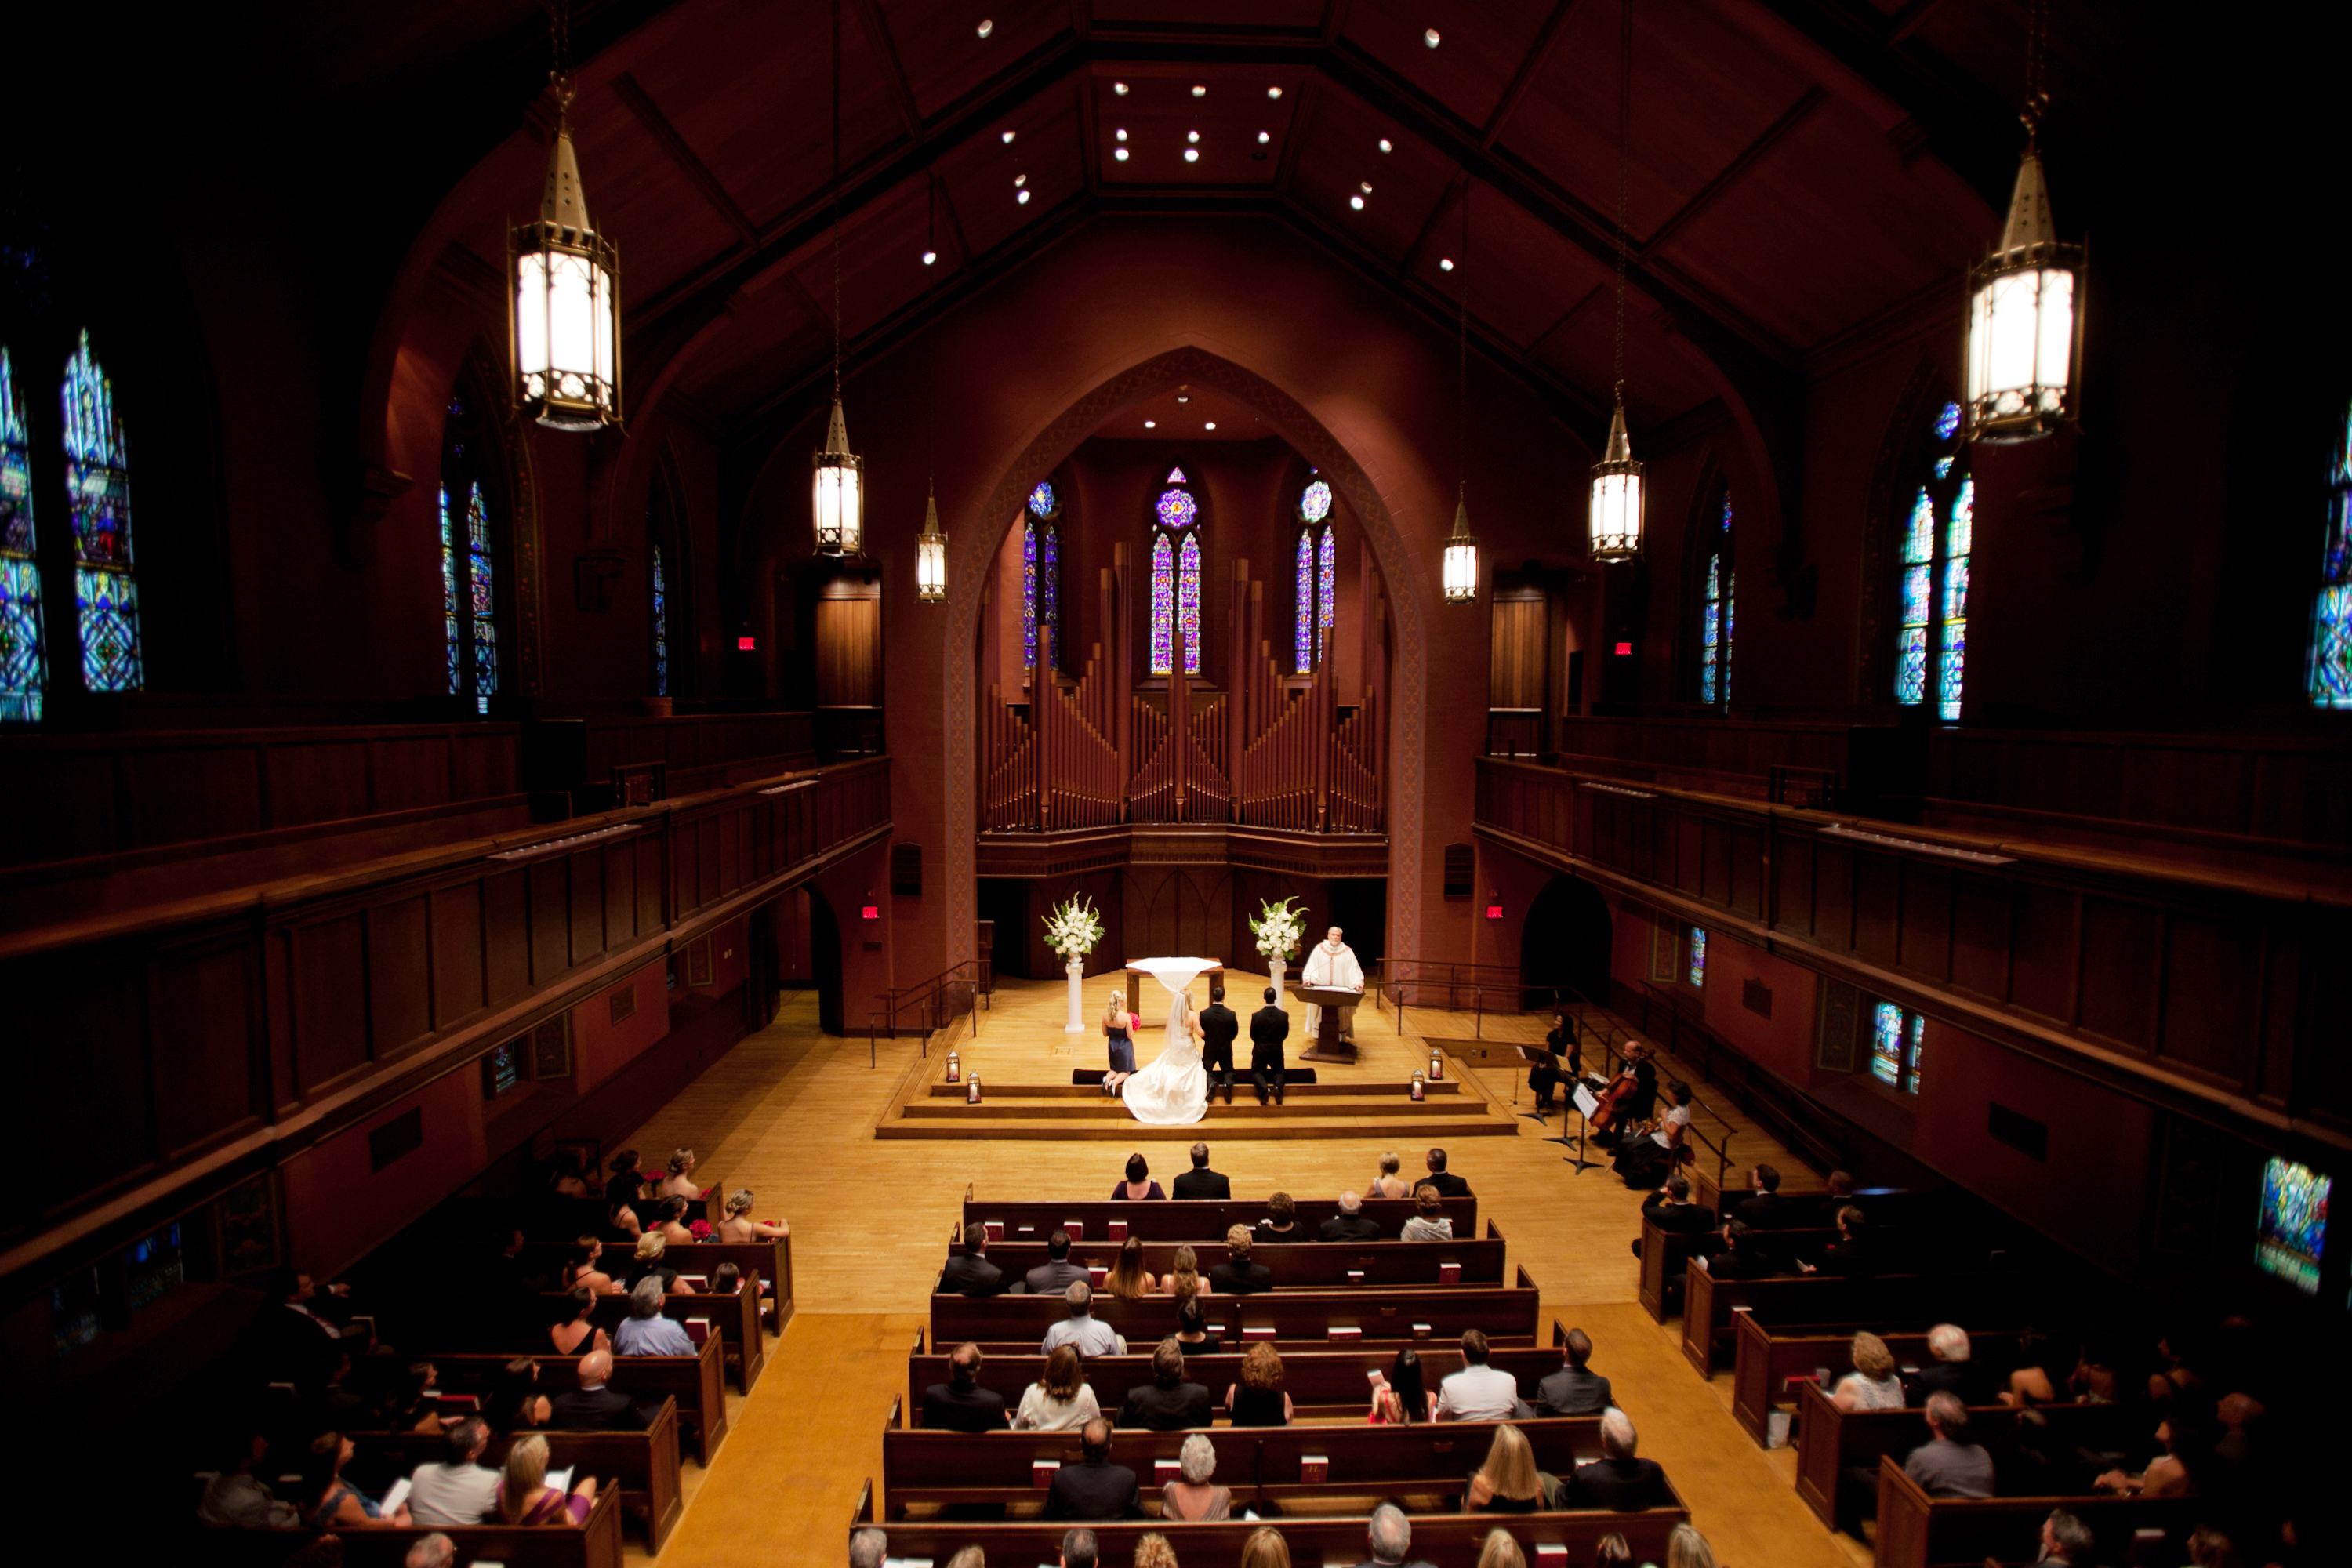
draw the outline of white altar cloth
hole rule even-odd
[[[1209,970],[1221,967],[1221,961],[1212,958],[1184,957],[1167,957],[1129,961],[1124,967],[1129,970],[1150,974],[1171,995],[1181,991],[1202,973]]]

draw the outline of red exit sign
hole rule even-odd
[[[1491,921],[1500,921],[1503,917],[1503,907],[1498,904],[1491,904],[1486,907],[1486,918]]]
[[[1614,653],[1618,656],[1631,656],[1633,650],[1631,641],[1619,641],[1614,646]]]
[[[879,917],[878,906],[871,905],[864,905],[861,910],[861,919],[867,921],[877,921]]]
[[[738,637],[737,647],[739,651],[754,651],[756,647],[756,639],[750,636],[741,636]]]

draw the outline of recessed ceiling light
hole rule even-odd
[[[1124,162],[1129,160],[1129,150],[1124,146],[1115,149],[1114,156],[1117,161]]]
[[[1002,142],[1006,144],[1010,144],[1014,141],[1016,133],[1013,130],[1008,129],[1002,132]]]
[[[933,265],[937,259],[937,251],[927,249],[921,256],[922,264],[928,267]]]
[[[1156,428],[1156,421],[1148,419],[1143,422],[1144,428],[1149,429]]]
[[[1380,151],[1385,154],[1392,153],[1392,142],[1389,139],[1383,138],[1379,141]]]
[[[1349,204],[1352,209],[1360,211],[1364,208],[1365,203],[1362,195],[1350,195]]]
[[[1189,395],[1179,394],[1174,400],[1180,405],[1189,403]]]
[[[1188,142],[1198,144],[1200,139],[1200,133],[1196,131],[1188,132]]]
[[[976,30],[978,37],[984,39],[990,37],[992,33],[993,27],[992,20],[984,18],[977,25]]]
[[[1436,28],[1427,28],[1423,35],[1424,45],[1431,49],[1436,49],[1441,42],[1441,35]]]
[[[1217,427],[1215,422],[1212,421],[1204,422],[1203,429],[1209,431],[1213,431]]]
[[[1127,96],[1130,90],[1128,83],[1117,81],[1114,85],[1114,90],[1117,95]]]
[[[1449,272],[1454,268],[1454,263],[1451,258],[1443,258],[1439,264],[1442,270]]]
[[[1026,177],[1025,173],[1016,176],[1013,183],[1016,188],[1025,186]],[[1370,188],[1368,184],[1365,188],[1368,192]]]
[[[1116,140],[1123,143],[1129,140],[1129,132],[1123,128],[1119,128],[1115,132]]]
[[[1020,205],[1025,205],[1031,200],[1031,193],[1024,188],[1016,192],[1016,203]]]
[[[1270,86],[1267,90],[1267,97],[1271,100],[1279,100],[1283,95],[1283,89],[1279,86]]]
[[[1267,144],[1270,141],[1270,133],[1261,131],[1257,135],[1257,142],[1262,145]]]
[[[1183,156],[1185,161],[1189,163],[1198,163],[1200,153],[1196,148],[1188,147],[1184,150]]]
[[[1196,98],[1205,97],[1207,89],[1204,85],[1196,84],[1192,89],[1192,95]]]

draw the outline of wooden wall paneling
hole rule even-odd
[[[701,909],[719,897],[721,884],[719,826],[714,816],[706,814],[693,822],[693,892],[690,900],[685,900],[688,910]]]
[[[453,731],[451,746],[451,799],[467,799],[513,793],[519,788],[519,730],[512,725],[480,728],[467,727]]]
[[[248,931],[239,930],[204,942],[158,950],[149,957],[148,1015],[154,1022],[152,1051],[157,1142],[162,1154],[173,1157],[221,1134],[256,1123],[268,1105],[268,1066],[256,949]]]
[[[716,823],[719,837],[719,894],[730,893],[750,881],[748,835],[744,834],[745,814],[737,808],[717,813]]]
[[[1674,887],[1694,897],[1704,897],[1703,850],[1704,825],[1696,814],[1687,809],[1671,809],[1657,807],[1659,816],[1671,821],[1674,834]]]
[[[385,1061],[421,1043],[433,1033],[429,904],[421,895],[374,905],[366,910],[367,949],[365,988],[370,1008],[371,1058]]]
[[[1946,982],[1951,975],[1951,915],[1954,875],[1948,868],[1906,859],[1901,864],[1900,918],[1897,961],[1903,968]]]
[[[24,1043],[12,1060],[11,1096],[21,1108],[20,1167],[38,1209],[112,1182],[150,1163],[156,1156],[146,995],[135,953],[110,946],[48,955],[15,967],[11,1037]]]
[[[1963,872],[1955,878],[1952,929],[1950,981],[1956,986],[1993,1001],[2003,1001],[2009,997],[2009,957],[2011,942],[2011,892],[2007,884],[1981,876]]]
[[[1621,811],[1626,826],[1624,839],[1626,863],[1635,875],[1655,880],[1662,850],[1671,859],[1673,847],[1671,839],[1661,845],[1660,815],[1650,804],[1627,801]]]
[[[526,873],[520,868],[487,876],[482,880],[488,1005],[499,1007],[528,992],[531,984],[530,903]]]
[[[1815,915],[1813,906],[1813,882],[1816,858],[1814,839],[1809,832],[1777,832],[1772,841],[1772,871],[1777,882],[1773,925],[1811,936],[1815,935]]]
[[[487,1005],[481,879],[471,879],[436,890],[430,896],[430,933],[433,970],[434,1026],[446,1030]]]
[[[306,1100],[342,1076],[365,1066],[368,1055],[367,988],[359,979],[366,971],[366,940],[363,915],[354,911],[295,928],[290,953],[297,1098]]]
[[[2214,1074],[2252,1093],[2261,1091],[2257,1070],[2262,1020],[2259,994],[2263,943],[2261,930],[2251,922],[2174,910],[2165,921],[2160,1047],[2165,1057]]]
[[[1759,828],[1734,826],[1729,834],[1727,900],[1732,910],[1757,921],[1764,919],[1763,889],[1766,868],[1766,837]]]
[[[2256,1074],[2255,1094],[2274,1107],[2292,1104],[2296,1088],[2294,1056],[2300,1032],[2303,974],[2308,945],[2320,923],[2307,914],[2302,921],[2270,921],[2263,932],[2263,963],[2258,1003],[2263,1022]]]
[[[2297,1012],[2301,1020],[2294,1068],[2294,1100],[2297,1109],[2329,1121],[2338,1127],[2352,1126],[2352,1051],[2344,1047],[2352,1036],[2352,966],[2342,962],[2342,954],[2352,950],[2352,921],[2336,910],[2312,917],[2304,932]]]
[[[1490,708],[1542,710],[1547,707],[1546,677],[1546,600],[1539,595],[1507,597],[1498,595],[1490,599]]]
[[[2087,894],[2081,902],[2082,952],[2079,1021],[2083,1028],[2117,1043],[2152,1053],[2156,1048],[2157,1006],[2163,944],[2163,910],[2153,905]]]
[[[256,749],[249,745],[125,749],[121,775],[127,804],[125,817],[129,830],[122,847],[137,847],[257,831],[268,825],[263,818],[260,764]]]
[[[1865,961],[1889,969],[1895,966],[1900,915],[1900,862],[1893,856],[1864,850],[1855,852],[1853,952]]]
[[[604,899],[602,848],[593,847],[565,856],[569,920],[569,954],[572,966],[586,963],[604,951],[607,945],[604,921]]]
[[[814,623],[816,700],[820,707],[871,707],[879,705],[881,604],[878,597],[841,598],[821,597],[816,604]]]
[[[366,742],[371,784],[370,811],[389,812],[440,805],[451,799],[450,734],[445,732],[415,736],[377,735]]]
[[[551,855],[527,864],[526,873],[529,889],[528,929],[531,986],[544,985],[570,967],[570,893],[564,856]]]
[[[635,879],[637,932],[646,935],[665,924],[665,867],[668,858],[669,837],[665,818],[664,831],[646,834],[629,841],[635,858]]]
[[[1853,851],[1844,846],[1826,843],[1815,839],[1814,900],[1816,939],[1834,952],[1852,952],[1854,924]]]
[[[2021,880],[2015,885],[2011,950],[2012,973],[2011,1002],[2061,1023],[2072,1023],[2075,1012],[2076,948],[2076,897],[2071,889]]]
[[[130,846],[119,816],[117,756],[100,750],[0,747],[0,795],[22,819],[43,823],[43,833],[9,835],[0,840],[0,864],[14,864],[108,852]]]
[[[260,748],[268,806],[266,826],[276,827],[300,826],[367,815],[370,809],[369,761],[365,742],[356,739],[273,743]]]
[[[603,920],[608,946],[619,946],[634,939],[637,933],[635,921],[635,840],[632,838],[608,844],[599,850],[604,897]]]
[[[289,926],[265,930],[261,945],[262,982],[266,1012],[269,1106],[273,1113],[284,1112],[299,1103],[301,1089],[294,1023],[296,1013],[294,995],[295,952],[294,931]]]

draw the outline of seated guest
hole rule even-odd
[[[1721,1280],[1748,1280],[1770,1278],[1785,1272],[1774,1258],[1756,1247],[1750,1226],[1736,1218],[1724,1226],[1722,1248],[1710,1255],[1695,1259],[1697,1266]]]
[[[1152,1357],[1153,1384],[1130,1388],[1116,1419],[1118,1426],[1138,1426],[1158,1431],[1174,1431],[1211,1426],[1213,1422],[1213,1402],[1207,1386],[1185,1381],[1185,1360],[1181,1343],[1172,1336],[1160,1342]]]
[[[713,1295],[726,1296],[739,1294],[741,1288],[740,1267],[731,1260],[723,1260],[713,1269],[709,1279]]]
[[[1665,1568],[1717,1568],[1716,1558],[1705,1536],[1694,1527],[1686,1523],[1677,1523],[1669,1538]]]
[[[1928,1330],[1927,1342],[1931,1361],[1909,1380],[1913,1390],[1912,1403],[1923,1403],[1928,1395],[1939,1391],[1953,1393],[1966,1405],[1991,1402],[1981,1370],[1971,1362],[1972,1347],[1967,1332],[1955,1323],[1938,1323]]]
[[[1089,1272],[1084,1268],[1070,1262],[1068,1257],[1072,1243],[1067,1231],[1057,1228],[1048,1236],[1048,1261],[1028,1270],[1024,1277],[1025,1289],[1032,1295],[1045,1295],[1061,1292],[1073,1283],[1087,1282]]]
[[[644,1200],[607,1195],[607,1225],[614,1234],[625,1237],[633,1244],[643,1233],[643,1226],[636,1205]]]
[[[1270,1527],[1262,1526],[1252,1532],[1244,1544],[1237,1568],[1293,1568],[1292,1560],[1286,1542],[1280,1532]]]
[[[556,1195],[568,1198],[589,1198],[596,1195],[595,1186],[587,1168],[585,1150],[577,1146],[560,1150],[551,1180],[551,1190]]]
[[[983,1549],[977,1545],[970,1545],[960,1549],[948,1560],[947,1568],[985,1568],[985,1557]]]
[[[445,1451],[441,1459],[418,1466],[412,1474],[408,1505],[413,1522],[420,1527],[439,1529],[483,1524],[489,1519],[495,1505],[499,1473],[479,1463],[491,1437],[491,1426],[479,1417],[467,1417],[450,1429],[445,1438]]]
[[[604,1249],[604,1242],[593,1234],[578,1237],[574,1258],[565,1268],[562,1287],[568,1289],[583,1286],[595,1292],[614,1291],[619,1289],[610,1275],[598,1267]]]
[[[1534,1403],[1538,1416],[1574,1416],[1600,1415],[1613,1404],[1610,1381],[1587,1370],[1592,1346],[1589,1335],[1580,1328],[1570,1330],[1566,1338],[1562,1369],[1539,1381]]]
[[[1305,1228],[1297,1223],[1295,1200],[1287,1193],[1277,1191],[1271,1194],[1267,1202],[1268,1214],[1253,1226],[1253,1242],[1258,1244],[1287,1244],[1306,1240]]]
[[[1156,1531],[1143,1533],[1137,1540],[1132,1557],[1133,1568],[1179,1568],[1177,1557],[1166,1536]]]
[[[2040,1539],[2041,1551],[2035,1564],[2059,1568],[2095,1568],[2097,1560],[2095,1535],[2080,1518],[2065,1510],[2053,1510],[2041,1527]]]
[[[277,1500],[270,1488],[252,1473],[267,1454],[268,1444],[263,1435],[240,1432],[222,1453],[220,1469],[206,1484],[195,1511],[199,1523],[213,1529],[293,1529],[300,1522],[293,1505]]]
[[[355,1449],[352,1440],[338,1432],[327,1432],[313,1441],[303,1471],[301,1520],[307,1528],[319,1531],[383,1526],[407,1528],[411,1523],[411,1511],[405,1500],[389,1515],[384,1514],[376,1501],[341,1476]]]
[[[1100,1415],[1097,1396],[1084,1380],[1080,1352],[1066,1342],[1051,1349],[1040,1378],[1024,1391],[1012,1423],[1015,1430],[1063,1431],[1078,1428]]]
[[[551,1415],[551,1401],[537,1390],[539,1369],[536,1362],[525,1357],[510,1361],[494,1375],[490,1389],[483,1402],[482,1414],[495,1434],[503,1436],[519,1428],[544,1426]]]
[[[1806,1223],[1803,1206],[1778,1195],[1781,1178],[1776,1168],[1769,1164],[1758,1164],[1750,1173],[1752,1195],[1741,1201],[1732,1211],[1733,1215],[1757,1230],[1800,1228]]]
[[[1483,1331],[1474,1329],[1462,1333],[1460,1344],[1465,1364],[1462,1369],[1441,1381],[1434,1419],[1459,1421],[1500,1421],[1511,1419],[1518,1405],[1516,1379],[1508,1373],[1488,1366],[1489,1342]]]
[[[975,1221],[963,1227],[962,1252],[949,1258],[937,1287],[938,1293],[983,1298],[1001,1294],[1006,1287],[1003,1272],[985,1258],[987,1240],[985,1225]]]
[[[688,1211],[688,1199],[673,1195],[661,1198],[656,1205],[655,1230],[671,1246],[692,1246],[697,1239],[684,1219]]]
[[[1081,1527],[1066,1531],[1060,1543],[1059,1555],[1060,1568],[1096,1568],[1099,1559],[1098,1543],[1093,1532]],[[853,1568],[861,1568],[861,1564],[853,1564]]]
[[[1160,1291],[1174,1295],[1189,1293],[1197,1295],[1202,1288],[1195,1250],[1190,1245],[1180,1245],[1172,1255],[1171,1271],[1159,1281]]]
[[[1952,1394],[1940,1392],[1930,1395],[1924,1407],[1932,1439],[1912,1451],[1904,1463],[1905,1473],[1932,1498],[1989,1498],[1994,1494],[1994,1470],[1992,1461],[1985,1447],[1964,1441],[1969,1421],[1966,1408]]]
[[[1372,1373],[1372,1394],[1368,1425],[1405,1425],[1435,1420],[1436,1394],[1425,1389],[1423,1366],[1416,1352],[1408,1346],[1398,1351],[1387,1373]]]
[[[783,1238],[790,1235],[788,1222],[771,1223],[750,1218],[755,1201],[751,1189],[740,1188],[728,1197],[723,1207],[723,1216],[713,1229],[714,1239],[725,1243],[742,1244]]]
[[[1222,1342],[1221,1327],[1210,1323],[1196,1296],[1188,1293],[1178,1299],[1178,1328],[1174,1338],[1190,1353],[1213,1354],[1220,1352]]]
[[[1123,1243],[1117,1262],[1108,1273],[1102,1288],[1106,1295],[1123,1300],[1139,1300],[1156,1290],[1156,1282],[1153,1276],[1143,1268],[1143,1244],[1139,1237],[1130,1234]]]
[[[1860,1208],[1848,1205],[1837,1213],[1837,1226],[1840,1240],[1824,1248],[1816,1263],[1798,1262],[1799,1270],[1806,1273],[1822,1272],[1856,1279],[1874,1279],[1878,1271],[1875,1256],[1864,1239],[1864,1214]]]
[[[1612,1168],[1630,1190],[1654,1188],[1673,1170],[1687,1141],[1694,1092],[1685,1080],[1670,1079],[1666,1087],[1669,1107],[1648,1134],[1631,1139],[1612,1159]]]
[[[1594,1568],[1634,1568],[1634,1557],[1630,1544],[1622,1533],[1612,1531],[1601,1537],[1596,1547],[1594,1558]]]
[[[1497,1427],[1483,1466],[1470,1476],[1464,1498],[1463,1512],[1532,1513],[1547,1507],[1558,1488],[1557,1479],[1543,1477],[1537,1468],[1532,1447],[1518,1428],[1507,1423]]]
[[[569,1297],[573,1312],[570,1317],[551,1325],[550,1335],[557,1354],[577,1354],[583,1343],[593,1341],[600,1347],[609,1346],[609,1341],[604,1331],[594,1326],[593,1321],[597,1303],[595,1291],[584,1284],[572,1287]]]
[[[607,1200],[623,1201],[633,1200],[642,1195],[646,1185],[646,1178],[640,1168],[640,1154],[633,1149],[615,1152],[608,1163],[609,1173],[604,1190]]]
[[[1084,1279],[1070,1284],[1063,1293],[1069,1315],[1050,1327],[1042,1340],[1040,1353],[1050,1356],[1057,1347],[1074,1345],[1080,1355],[1089,1357],[1122,1353],[1123,1341],[1108,1324],[1091,1316],[1092,1289]]]
[[[435,1532],[420,1539],[413,1544],[404,1559],[404,1568],[457,1568],[455,1543],[447,1534]]]
[[[1001,1393],[979,1385],[978,1375],[984,1360],[979,1345],[965,1341],[950,1354],[950,1381],[927,1386],[922,1396],[922,1425],[929,1429],[977,1433],[1003,1430],[1009,1417]]]
[[[1430,1564],[1415,1560],[1408,1562],[1411,1546],[1411,1525],[1403,1510],[1395,1504],[1385,1502],[1375,1508],[1369,1521],[1368,1540],[1371,1556],[1355,1568],[1430,1568]]]
[[[852,1531],[848,1555],[850,1568],[882,1568],[887,1558],[887,1539],[886,1531],[869,1527]]]
[[[1656,1225],[1664,1233],[1699,1236],[1717,1229],[1716,1215],[1692,1200],[1689,1176],[1678,1172],[1667,1178],[1663,1188],[1645,1201],[1641,1211],[1644,1222]],[[1642,1241],[1636,1237],[1632,1250],[1638,1258],[1642,1254]]]
[[[1822,1217],[1832,1224],[1838,1211],[1849,1205],[1856,1187],[1855,1180],[1851,1173],[1842,1170],[1831,1172],[1825,1181],[1826,1191],[1822,1201]]]
[[[688,1199],[696,1199],[704,1196],[703,1191],[691,1177],[698,1161],[691,1149],[680,1148],[674,1152],[667,1163],[667,1174],[653,1194],[657,1198],[674,1196]]]
[[[1829,1395],[1841,1411],[1901,1409],[1906,1404],[1902,1384],[1895,1373],[1895,1359],[1883,1340],[1875,1334],[1864,1331],[1856,1333],[1851,1342],[1850,1358],[1854,1369],[1838,1380]]]
[[[572,1432],[644,1430],[646,1424],[643,1414],[626,1394],[608,1387],[614,1368],[611,1352],[599,1348],[582,1357],[577,1367],[578,1386],[552,1397],[552,1427]]]
[[[1625,1511],[1668,1505],[1671,1495],[1659,1464],[1636,1457],[1637,1435],[1629,1416],[1614,1407],[1601,1416],[1602,1460],[1579,1466],[1563,1489],[1560,1500],[1562,1508],[1592,1508]]]
[[[430,1362],[411,1363],[397,1375],[387,1382],[376,1402],[371,1429],[440,1434],[456,1417],[444,1418],[436,1391],[438,1371]]]
[[[1357,1192],[1349,1191],[1341,1194],[1338,1201],[1340,1212],[1323,1222],[1319,1229],[1320,1238],[1326,1242],[1370,1242],[1381,1238],[1378,1223],[1362,1214],[1362,1198]]]
[[[1098,1416],[1086,1423],[1082,1431],[1082,1458],[1076,1465],[1064,1464],[1054,1473],[1044,1512],[1045,1518],[1097,1520],[1140,1517],[1136,1472],[1108,1461],[1112,1430],[1110,1423]]]
[[[1399,1239],[1409,1242],[1453,1239],[1451,1217],[1441,1214],[1443,1200],[1435,1189],[1425,1185],[1413,1191],[1416,1214],[1403,1223]]]
[[[2180,1454],[2184,1447],[2196,1447],[2200,1454],[2210,1448],[2200,1424],[2184,1409],[2174,1409],[2160,1421],[2154,1434],[2164,1451],[2150,1462],[2141,1475],[2134,1476],[2120,1468],[2107,1470],[2096,1477],[2093,1484],[2097,1489],[2155,1498],[2192,1496],[2197,1490],[2189,1469]]]
[[[545,1484],[549,1458],[547,1438],[535,1434],[518,1438],[509,1447],[502,1475],[498,1483],[498,1512],[502,1522],[509,1525],[530,1526],[551,1525],[577,1527],[584,1524],[593,1508],[598,1483],[593,1476],[581,1479],[569,1496]]]
[[[678,1271],[667,1256],[669,1243],[661,1230],[647,1231],[638,1238],[625,1285],[633,1293],[640,1283],[649,1278],[657,1279],[664,1293],[692,1294],[692,1288],[678,1280]]]
[[[1415,1184],[1416,1187],[1428,1186],[1435,1188],[1441,1196],[1448,1198],[1472,1196],[1471,1189],[1463,1178],[1447,1172],[1447,1153],[1443,1148],[1432,1147],[1424,1157],[1428,1173]]]
[[[1244,1357],[1239,1384],[1229,1386],[1225,1401],[1231,1424],[1235,1426],[1287,1426],[1294,1414],[1293,1400],[1281,1387],[1285,1373],[1278,1354],[1271,1342],[1260,1342],[1252,1344]]]
[[[1210,1151],[1206,1142],[1197,1142],[1190,1150],[1192,1169],[1177,1176],[1173,1184],[1173,1196],[1180,1200],[1228,1200],[1231,1196],[1230,1180],[1225,1176],[1210,1169]]]
[[[2243,1568],[2244,1559],[2228,1536],[2209,1526],[2200,1526],[2191,1531],[2187,1544],[2192,1568]],[[2305,1538],[2298,1537],[2297,1546],[2305,1545]]]
[[[1229,1260],[1213,1268],[1209,1276],[1211,1291],[1230,1294],[1251,1294],[1272,1289],[1274,1283],[1270,1268],[1250,1261],[1254,1237],[1249,1229],[1237,1225],[1229,1228],[1226,1237],[1229,1253]]]
[[[1148,1163],[1140,1153],[1131,1153],[1126,1164],[1125,1179],[1115,1184],[1110,1197],[1114,1200],[1145,1201],[1164,1199],[1165,1194],[1157,1182],[1149,1178]]]
[[[1526,1568],[1525,1554],[1507,1530],[1497,1527],[1489,1531],[1484,1539],[1476,1563],[1476,1568]]]
[[[1386,1199],[1400,1199],[1407,1196],[1409,1189],[1400,1176],[1401,1158],[1393,1152],[1385,1152],[1379,1159],[1379,1173],[1368,1187],[1368,1195]]]
[[[1217,1457],[1208,1436],[1196,1432],[1187,1437],[1180,1451],[1180,1479],[1166,1483],[1162,1489],[1162,1517],[1193,1522],[1223,1521],[1231,1518],[1232,1494],[1229,1488],[1213,1484]]]
[[[659,1279],[647,1277],[632,1289],[628,1319],[623,1322],[614,1335],[613,1349],[617,1355],[696,1355],[694,1342],[681,1324],[664,1315],[664,1293]]]

